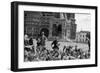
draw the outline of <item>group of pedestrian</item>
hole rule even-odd
[[[35,48],[33,44],[34,44],[33,38],[31,36],[29,39],[27,35],[24,40],[24,46],[25,44],[24,49],[24,61],[50,61],[54,60],[52,61],[57,60],[66,60],[81,59],[89,59],[90,57],[90,52],[89,51],[87,52],[82,51],[80,47],[79,49],[76,44],[76,46],[66,46],[66,44],[63,48],[63,49],[62,53],[59,49],[59,45],[60,46],[59,42],[56,37],[54,41],[53,40],[51,44],[52,50],[48,49],[46,46],[47,38],[44,34],[44,32],[41,32],[43,33],[36,38],[37,44],[36,42],[37,45],[35,50]],[[74,48],[76,49],[73,49]]]

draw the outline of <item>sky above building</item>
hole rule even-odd
[[[82,31],[91,31],[91,15],[89,14],[82,14],[76,13],[75,16],[77,27],[77,32]]]

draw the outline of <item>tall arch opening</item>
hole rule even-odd
[[[42,28],[40,31],[40,35],[43,31],[44,33],[44,34],[47,38],[49,35],[49,30],[46,28]]]

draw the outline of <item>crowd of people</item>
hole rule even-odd
[[[89,50],[84,52],[80,47],[79,49],[77,45],[73,46],[69,46],[71,45],[67,46],[65,46],[67,45],[63,46],[63,51],[60,51],[59,44],[60,46],[58,39],[57,41],[56,37],[54,41],[52,41],[51,45],[48,45],[52,47],[52,49],[48,49],[45,45],[46,45],[47,39],[45,35],[44,34],[43,32],[42,35],[37,37],[36,39],[37,43],[36,44],[38,45],[34,46],[34,43],[33,38],[30,37],[29,39],[29,37],[25,35],[24,44],[24,61],[26,62],[31,61],[29,62],[38,61],[47,61],[62,60],[68,60],[83,59],[89,59],[90,57],[90,51]]]

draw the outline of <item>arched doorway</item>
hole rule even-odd
[[[47,38],[49,35],[49,30],[46,28],[42,28],[40,31],[40,35],[43,31],[44,33],[44,34]]]

